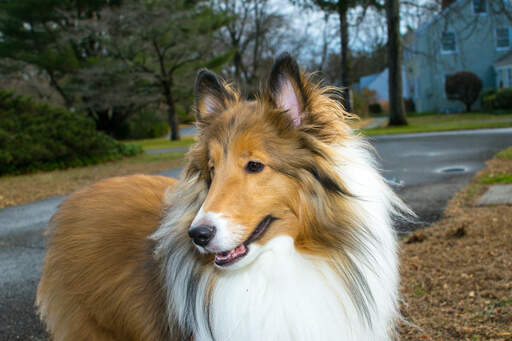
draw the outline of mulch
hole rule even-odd
[[[476,206],[476,200],[489,187],[479,184],[478,179],[484,174],[512,172],[512,160],[493,160],[487,162],[488,168],[478,173],[471,184],[453,198],[448,205],[443,218],[432,226],[417,230],[402,241],[401,260],[401,293],[403,301],[401,307],[403,319],[399,329],[401,340],[512,340],[512,206],[507,205],[487,206]]]

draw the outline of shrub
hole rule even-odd
[[[383,111],[382,107],[380,103],[370,103],[368,107],[370,113],[373,114],[379,114],[383,112]]]
[[[122,144],[95,129],[95,123],[89,118],[83,115],[67,111],[63,108],[37,103],[26,97],[16,96],[11,92],[0,90],[0,174],[11,173],[15,174],[24,173],[40,170],[49,170],[87,165],[134,155],[142,152],[140,146]]]
[[[450,75],[446,77],[445,86],[445,91],[448,99],[460,101],[464,103],[466,107],[466,111],[470,113],[472,104],[477,100],[480,92],[482,88],[482,81],[474,74],[470,72],[457,72],[457,73]]]
[[[512,109],[512,88],[503,88],[505,89],[501,89],[494,95],[495,97],[493,101],[493,107],[496,109],[505,109],[507,110]]]
[[[176,107],[176,113],[178,116],[180,124],[181,123],[193,123],[195,120],[195,116],[193,110],[191,110],[190,106],[188,107],[182,106],[184,105],[177,104]]]
[[[496,96],[494,93],[493,95],[489,95],[485,97],[483,97],[481,103],[482,103],[482,107],[484,111],[492,111],[496,109],[496,103],[495,105]]]
[[[161,137],[165,135],[169,132],[169,128],[168,124],[162,116],[153,111],[143,111],[131,116],[126,123],[122,125],[120,131],[117,132],[117,136],[122,139],[143,139]]]
[[[412,98],[408,98],[403,100],[404,102],[405,111],[408,113],[412,113],[416,112],[415,108],[415,104],[413,99]]]
[[[369,103],[373,103],[377,101],[376,91],[369,89],[365,87],[359,92],[353,92],[353,103],[354,109],[353,107],[354,112],[360,116],[366,116],[369,112]]]

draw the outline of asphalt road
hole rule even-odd
[[[475,172],[484,167],[484,161],[500,150],[512,144],[512,129],[487,130],[376,137],[371,140],[381,158],[382,172],[399,194],[419,215],[419,222],[416,226],[427,224],[439,219],[448,200],[471,179]],[[46,340],[46,335],[34,312],[33,304],[41,263],[44,253],[43,229],[63,197],[57,197],[16,207],[0,209],[0,340]],[[162,173],[169,176],[177,176],[177,170]],[[400,229],[411,229],[410,225],[404,226]]]

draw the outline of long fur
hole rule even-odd
[[[246,102],[232,89],[208,76],[209,87],[223,87],[215,90],[212,111],[225,110],[222,115],[198,115],[201,133],[188,155],[189,161],[178,184],[166,192],[170,182],[149,177],[130,177],[107,180],[71,196],[61,207],[51,223],[49,245],[37,298],[40,312],[55,340],[190,340],[391,340],[394,336],[398,296],[398,271],[396,242],[392,226],[393,217],[411,213],[385,183],[377,171],[371,149],[362,137],[354,134],[343,121],[346,116],[333,88],[322,87],[300,73],[295,79],[291,70],[293,86],[299,95],[303,111],[292,118],[277,107],[273,86],[263,91],[255,102]],[[247,135],[263,144],[272,161],[268,165],[273,171],[286,177],[294,191],[289,206],[298,222],[290,234],[280,233],[250,247],[257,256],[248,265],[232,270],[220,269],[212,264],[213,256],[198,252],[187,235],[188,229],[207,197],[213,180],[209,170],[209,144],[213,139],[228,149],[238,137]]]

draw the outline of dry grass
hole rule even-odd
[[[33,201],[47,198],[52,196],[70,193],[75,190],[98,181],[105,178],[133,174],[148,174],[183,166],[183,153],[170,153],[172,154],[148,155],[143,155],[118,161],[92,166],[25,175],[17,176],[5,176],[0,178],[0,207],[23,204]]]
[[[512,340],[512,207],[507,205],[480,207],[474,204],[488,186],[481,183],[480,179],[491,174],[506,172],[512,173],[512,160],[495,158],[487,163],[488,168],[480,172],[473,180],[472,184],[453,198],[446,209],[444,218],[433,226],[422,229],[407,237],[402,244],[401,261],[402,284],[401,288],[403,299],[402,312],[404,316],[412,325],[401,323],[401,340],[429,339],[434,340]]]

